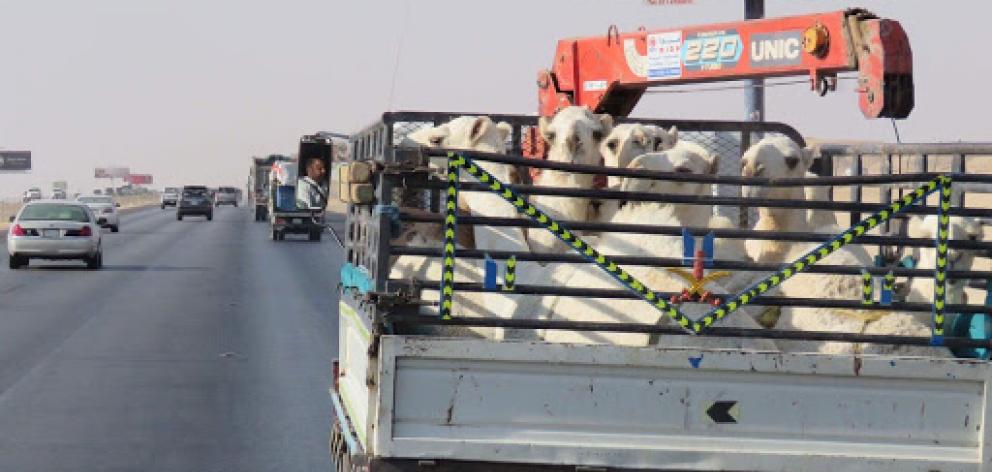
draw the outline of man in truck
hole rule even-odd
[[[306,164],[306,176],[298,179],[296,198],[298,208],[321,209],[325,208],[327,203],[328,187],[326,180],[326,167],[323,161],[319,158],[310,158]]]

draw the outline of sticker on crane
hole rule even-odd
[[[583,82],[583,90],[588,92],[599,91],[605,91],[608,87],[608,82],[605,80],[591,80]]]
[[[687,34],[682,47],[682,61],[686,71],[718,70],[735,67],[738,63],[742,54],[743,46],[741,38],[736,29],[688,33]]]
[[[651,34],[647,35],[647,79],[672,79],[681,77],[682,31],[673,31]]]
[[[629,38],[624,40],[624,54],[627,65],[631,72],[638,77],[645,78],[647,77],[647,60],[646,55],[642,55],[637,50],[635,40]]]
[[[753,34],[750,39],[750,59],[753,67],[777,67],[797,65],[801,63],[802,39],[802,31],[796,30],[771,33]]]

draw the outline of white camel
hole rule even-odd
[[[984,227],[976,220],[957,217],[951,217],[949,239],[954,240],[978,242],[982,237]],[[938,221],[937,215],[929,215],[925,217],[915,216],[910,218],[908,224],[908,235],[913,238],[935,239]],[[907,298],[909,302],[932,303],[934,294],[934,277],[915,277],[910,280],[909,285],[910,290]],[[948,262],[951,270],[971,270],[975,264],[976,250],[958,249],[948,249]],[[951,304],[967,304],[966,288],[968,280],[947,278],[946,283],[946,303]],[[936,266],[936,250],[933,246],[923,248],[914,248],[912,252],[917,263],[916,268],[933,270]]]
[[[495,123],[487,116],[465,116],[433,128],[423,128],[407,137],[424,146],[503,153],[510,128],[506,123]],[[453,312],[459,316],[489,316],[514,313],[521,297],[513,294],[457,291],[453,301]],[[525,252],[529,249],[522,228],[474,225],[474,248],[481,250],[518,251]],[[407,280],[414,279],[440,280],[442,276],[442,261],[435,257],[403,256],[396,259],[392,267],[391,278]],[[488,193],[462,191],[460,195],[472,215],[494,217],[512,217],[517,215],[513,206],[498,196]],[[414,225],[398,239],[407,246],[439,247],[444,239],[439,225],[429,225]],[[456,258],[455,282],[482,283],[484,276],[482,261]],[[517,183],[515,170],[509,165],[480,161],[476,164],[506,183]],[[448,334],[460,334],[473,333],[495,338],[504,337],[504,330],[475,328],[467,330],[451,329],[443,331]],[[425,300],[439,300],[439,292],[432,288],[423,294]],[[520,269],[525,270],[530,263],[521,262]],[[463,180],[475,180],[463,173]]]
[[[927,315],[903,312],[795,307],[784,307],[777,328],[795,330],[914,336],[928,336],[930,332]],[[788,138],[770,137],[760,141],[745,152],[742,158],[742,174],[751,177],[803,177],[812,163],[813,157],[811,153],[801,148]],[[778,289],[781,294],[790,298],[858,300],[863,296],[860,276],[831,274],[800,274],[785,281]],[[871,344],[856,344],[837,342],[779,342],[783,349],[798,351],[817,351],[827,353],[863,353],[938,356],[950,356],[949,350],[941,348]],[[748,254],[758,262],[792,262],[819,246],[813,243],[753,240],[747,243]],[[810,231],[807,213],[801,209],[760,208],[756,229],[767,231]],[[861,246],[843,246],[820,263],[866,267],[872,266],[872,259]],[[748,186],[745,193],[751,198],[776,198],[800,200],[806,197],[802,187],[780,187]],[[835,235],[841,232],[840,228],[828,225],[814,230]]]
[[[645,301],[628,299],[612,300],[566,297],[556,297],[551,304],[551,319],[609,322],[645,323],[674,326],[673,321]],[[655,337],[644,334],[550,330],[543,334],[546,340],[558,342],[604,343],[642,346],[654,343],[668,347],[680,346],[769,350],[776,350],[775,344],[767,340],[741,338],[730,340],[701,336],[666,335]],[[713,216],[704,209],[654,202],[625,204],[613,217],[613,223],[654,223],[667,226],[689,226],[730,225],[729,221]],[[682,242],[680,237],[623,233],[603,233],[595,246],[603,255],[632,254],[656,257],[682,258]],[[716,170],[717,157],[709,153],[690,152],[677,146],[672,150],[640,156],[632,161],[629,168],[697,174],[710,174]],[[679,293],[686,286],[686,281],[664,268],[629,266],[627,272],[655,291]],[[711,194],[711,185],[627,178],[622,185],[623,189],[695,195]],[[617,281],[598,267],[582,266],[574,272],[565,285],[571,287],[596,288],[619,288]],[[759,325],[752,319],[751,306],[723,321],[721,326],[758,329]],[[695,318],[712,308],[708,305],[688,304],[682,308],[690,317]],[[719,281],[707,284],[706,289],[716,293],[734,292]],[[717,258],[726,253],[721,249],[737,243],[737,258],[743,253],[743,247],[737,242],[726,240],[727,245],[717,244]]]
[[[539,118],[539,129],[548,146],[547,160],[554,162],[593,165],[599,165],[602,159],[599,149],[599,144],[612,128],[613,118],[606,114],[598,115],[594,114],[584,107],[571,106],[562,109],[551,118],[543,117]],[[554,219],[561,220],[589,221],[593,215],[591,198],[534,195],[530,197],[529,201],[546,212]],[[543,169],[534,181],[534,185],[563,188],[592,189],[595,175],[574,173],[547,169]],[[533,228],[528,231],[528,240],[533,251],[561,253],[567,251],[567,247],[552,234],[541,228]]]

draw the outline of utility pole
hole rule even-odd
[[[760,78],[749,79],[749,85],[745,90],[745,98],[746,112],[745,121],[750,121],[759,122],[765,120],[764,93],[764,79]],[[745,19],[747,20],[764,18],[764,0],[744,0],[745,4]]]

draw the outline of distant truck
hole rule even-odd
[[[68,183],[65,181],[56,181],[52,183],[52,199],[68,199]]]
[[[22,203],[27,203],[34,200],[38,200],[43,198],[42,192],[41,192],[40,188],[32,187],[25,191],[22,196]]]
[[[253,157],[249,175],[249,191],[250,205],[254,207],[255,215],[255,221],[266,221],[268,215],[269,185],[271,169],[273,163],[283,161],[291,161],[291,157],[283,155],[274,154],[267,157]]]

